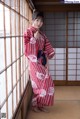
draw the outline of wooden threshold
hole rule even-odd
[[[80,86],[80,81],[64,81],[60,80],[62,81],[58,80],[54,80],[55,87],[56,86]]]

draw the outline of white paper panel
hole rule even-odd
[[[71,80],[75,81],[76,80],[75,76],[68,76],[68,80],[70,80],[71,82]]]
[[[68,75],[76,75],[76,70],[68,70]]]
[[[62,76],[57,76],[56,74],[56,80],[64,80],[64,77]]]
[[[68,64],[76,64],[76,59],[69,59],[68,62]]]
[[[74,70],[75,69],[76,71],[76,65],[68,65],[68,69],[73,69]]]

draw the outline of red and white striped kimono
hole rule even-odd
[[[33,35],[36,30],[37,29],[33,27],[29,27],[31,28],[28,28],[26,32],[24,34],[24,40],[25,54],[27,57],[29,61],[29,70],[31,82],[33,90],[34,96],[33,94],[32,105],[35,106],[39,107],[53,105],[54,91],[54,84],[52,79],[49,73],[48,68],[46,68],[46,67],[42,65],[41,58],[37,59],[37,54],[39,50],[43,50],[45,45],[45,50],[44,52],[47,58],[49,59],[53,57],[54,55],[54,50],[46,36],[41,32],[40,33],[40,37],[39,39],[35,39],[33,36]]]

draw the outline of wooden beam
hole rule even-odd
[[[39,2],[60,2],[60,0],[33,0],[34,3]]]
[[[40,10],[38,11],[49,12],[69,12],[80,11],[80,4],[56,4],[54,5],[35,5],[36,9]]]

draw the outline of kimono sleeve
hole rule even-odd
[[[47,55],[48,58],[50,59],[54,56],[55,52],[55,51],[47,37],[45,35],[45,51]]]
[[[37,50],[36,39],[33,37],[32,32],[33,31],[27,30],[28,31],[24,33],[24,53],[25,55],[29,60],[33,62],[37,62]]]

